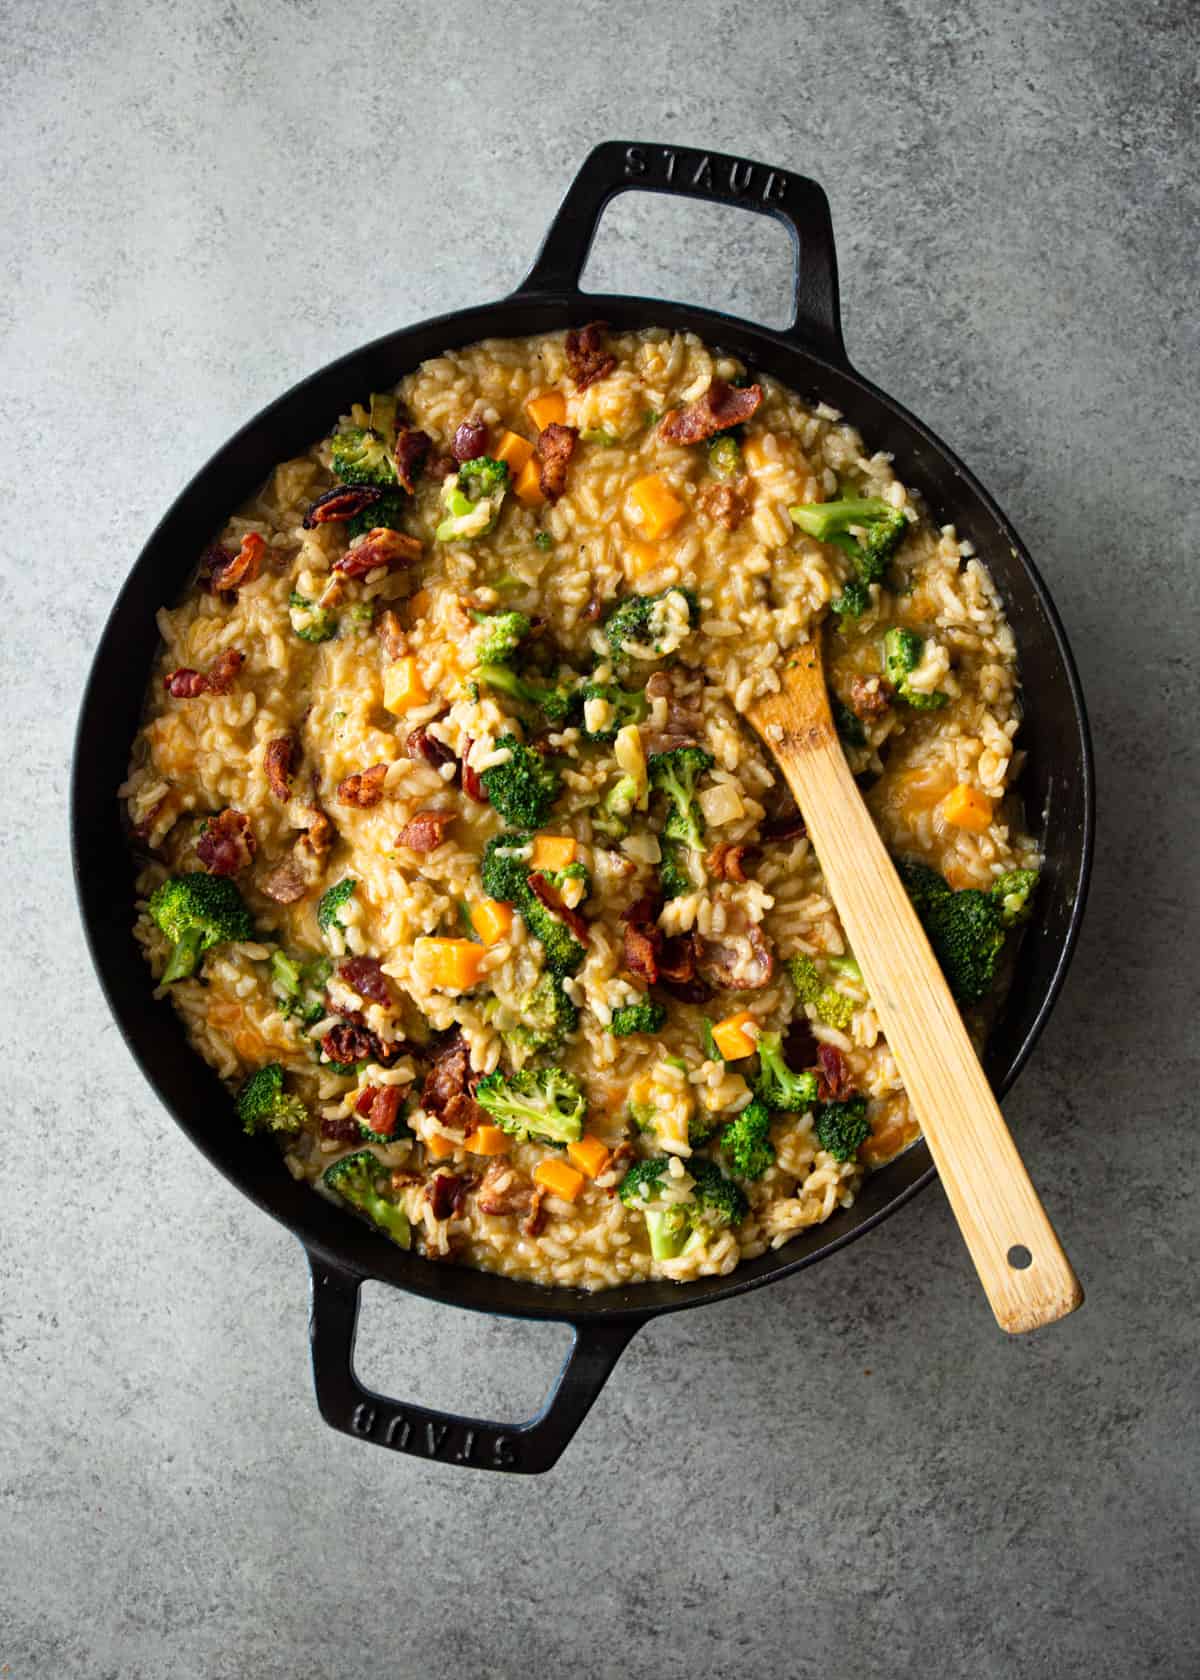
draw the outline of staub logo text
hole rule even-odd
[[[465,1464],[491,1463],[495,1468],[510,1469],[516,1466],[518,1456],[515,1442],[507,1435],[482,1431],[443,1419],[424,1417],[413,1418],[401,1411],[387,1412],[363,1401],[356,1406],[351,1418],[353,1432],[399,1451]]]
[[[625,150],[625,175],[630,178],[661,179],[664,183],[735,201],[754,197],[764,203],[778,203],[784,199],[789,181],[785,173],[743,160],[679,148],[649,148],[632,144]]]

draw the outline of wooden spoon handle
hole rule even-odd
[[[1039,1200],[974,1051],[959,1012],[906,893],[852,777],[831,726],[810,716],[795,731],[782,722],[787,698],[778,695],[769,702],[772,721],[760,723],[802,811],[829,888],[971,1256],[999,1324],[1011,1334],[1056,1321],[1082,1304],[1082,1289]]]

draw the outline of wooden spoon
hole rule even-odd
[[[818,638],[786,657],[781,690],[756,702],[747,716],[777,760],[799,805],[826,880],[961,1231],[999,1325],[1012,1334],[1061,1319],[1082,1304],[1083,1292],[1035,1191],[984,1074],[940,968],[844,759],[830,712]]]

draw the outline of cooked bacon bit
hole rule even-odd
[[[751,950],[748,958],[737,945],[721,941],[701,940],[698,965],[701,975],[718,989],[743,991],[761,989],[769,983],[775,968],[774,954],[757,926],[752,924],[746,931]]]
[[[296,737],[290,734],[270,739],[264,750],[264,769],[271,792],[283,803],[291,798],[291,778],[295,770],[299,755],[300,745]]]
[[[753,855],[755,849],[744,844],[717,843],[704,860],[707,871],[715,881],[726,880],[744,883],[748,878],[745,872],[745,864]]]
[[[216,660],[207,673],[202,673],[190,668],[178,668],[163,679],[167,691],[173,698],[190,699],[209,693],[222,696],[228,692],[234,677],[244,662],[245,655],[235,649],[228,649]]]
[[[476,1181],[472,1175],[438,1172],[427,1182],[425,1193],[435,1219],[440,1221],[460,1214],[466,1198]]]
[[[385,653],[390,661],[394,661],[404,655],[408,646],[406,634],[396,613],[390,607],[380,615],[376,623],[377,632]]]
[[[894,686],[883,677],[858,677],[853,678],[850,688],[850,707],[859,719],[865,721],[874,721],[884,716],[891,707],[895,692]]]
[[[394,1134],[401,1106],[401,1087],[394,1085],[385,1085],[375,1090],[373,1099],[366,1116],[371,1131],[381,1136],[390,1136]],[[356,1112],[363,1113],[360,1104]]]
[[[430,455],[425,464],[425,475],[432,480],[443,480],[457,470],[457,463],[451,455],[441,452]]]
[[[379,500],[382,492],[378,487],[338,485],[325,492],[312,503],[303,519],[303,528],[312,529],[323,523],[348,521]]]
[[[228,808],[208,820],[196,844],[197,855],[209,874],[233,877],[253,861],[256,845],[249,818],[243,813],[233,808]]]
[[[396,837],[394,844],[398,847],[405,847],[414,852],[424,854],[436,850],[443,842],[447,828],[454,822],[456,813],[450,811],[436,810],[420,810],[410,819]]]
[[[320,1124],[320,1134],[323,1139],[336,1142],[360,1141],[361,1134],[356,1121],[350,1116],[343,1117],[322,1117]]]
[[[485,454],[488,438],[488,427],[480,418],[462,421],[456,430],[452,444],[452,453],[456,462],[462,463],[474,460]]]
[[[696,936],[690,933],[664,938],[658,957],[658,970],[661,979],[679,984],[686,984],[695,978],[697,967],[697,955]]]
[[[258,578],[261,572],[266,546],[264,538],[257,532],[249,532],[243,537],[238,554],[227,559],[225,563],[211,571],[210,586],[214,592],[235,592],[243,584],[252,582]]]
[[[578,911],[566,906],[557,890],[543,874],[535,871],[528,876],[527,881],[529,888],[545,907],[558,919],[562,921],[581,944],[587,945],[590,937],[588,925]]]
[[[370,1113],[373,1104],[378,1093],[381,1088],[368,1085],[360,1091],[354,1105],[354,1112],[361,1118],[366,1118]]]
[[[386,1007],[391,1007],[393,1000],[387,979],[377,958],[366,956],[355,956],[341,960],[337,968],[338,976],[356,993]]]
[[[218,543],[213,543],[201,557],[199,571],[199,580],[202,587],[211,589],[213,576],[231,563],[235,556],[229,549]]]
[[[415,538],[401,532],[385,528],[375,528],[368,532],[361,540],[334,563],[333,572],[345,578],[360,578],[380,567],[408,566],[420,560],[423,552],[422,544]]]
[[[853,1094],[853,1082],[852,1075],[843,1053],[835,1046],[821,1042],[817,1054],[820,1070],[818,1081],[818,1098],[823,1101],[844,1101]]]
[[[335,835],[334,825],[324,812],[317,805],[309,805],[305,809],[312,817],[312,821],[297,843],[316,857],[324,855],[331,848]]]
[[[789,1025],[783,1039],[782,1049],[788,1066],[795,1070],[807,1070],[818,1064],[818,1044],[807,1016],[798,1014]]]
[[[294,860],[289,859],[280,864],[263,880],[259,883],[261,891],[276,902],[286,904],[297,902],[305,896],[309,889],[309,884],[299,866]]]
[[[778,842],[791,841],[805,836],[807,832],[806,825],[800,811],[793,805],[792,809],[783,811],[778,815],[763,822],[760,828],[760,839],[764,842]]]
[[[343,1064],[349,1064],[374,1058],[373,1053],[378,1042],[369,1030],[352,1022],[344,1020],[334,1025],[321,1041],[322,1052],[328,1060]]]
[[[436,1054],[422,1087],[421,1106],[448,1126],[467,1128],[486,1121],[484,1112],[473,1100],[472,1095],[477,1079],[471,1072],[469,1047],[461,1032],[457,1031]]]
[[[398,1193],[410,1186],[422,1182],[422,1174],[411,1169],[403,1168],[394,1168],[390,1176],[390,1185],[393,1192]]]
[[[521,1228],[523,1233],[530,1237],[536,1237],[542,1230],[545,1220],[543,1204],[546,1192],[543,1186],[537,1184],[532,1190],[529,1212],[522,1222]]]
[[[756,384],[738,388],[715,376],[701,397],[683,407],[669,411],[659,425],[658,434],[663,441],[685,445],[698,443],[749,420],[757,410],[763,399],[762,387]]]
[[[405,746],[407,756],[414,759],[419,757],[432,767],[439,768],[443,765],[454,761],[455,756],[452,749],[445,743],[431,734],[427,726],[420,726],[408,735]]]
[[[701,490],[699,498],[702,509],[712,520],[730,532],[736,531],[749,511],[749,479],[743,476],[732,483],[707,485]]]
[[[648,893],[621,912],[620,919],[629,925],[637,927],[644,927],[656,921],[661,908],[661,899],[658,893]]]
[[[476,1194],[476,1203],[480,1211],[493,1217],[505,1217],[518,1214],[527,1215],[532,1212],[534,1189],[527,1177],[503,1156],[490,1160]]]
[[[393,449],[393,457],[398,481],[409,494],[413,494],[415,477],[432,446],[432,440],[423,430],[403,425],[398,428]]]
[[[473,742],[467,738],[464,742],[461,763],[461,784],[463,793],[469,798],[478,803],[487,803],[487,795],[480,776],[470,765],[469,760]]]
[[[652,985],[658,980],[657,954],[662,942],[661,931],[654,926],[648,929],[628,923],[624,929],[623,946],[623,964],[628,972]]]
[[[374,806],[383,798],[385,781],[389,767],[387,763],[378,763],[361,772],[352,774],[341,781],[337,788],[337,799],[340,804],[364,808]]]
[[[609,375],[617,365],[616,357],[607,350],[605,335],[608,323],[602,321],[593,321],[580,330],[567,331],[564,347],[569,371],[578,390],[582,391],[596,381]]]
[[[567,469],[575,449],[578,433],[573,427],[552,423],[540,432],[536,447],[538,461],[539,483],[543,495],[551,502],[556,502],[566,489]]]

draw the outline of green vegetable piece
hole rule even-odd
[[[621,1006],[613,1011],[608,1030],[615,1036],[622,1037],[638,1034],[659,1032],[666,1020],[667,1014],[666,1007],[656,1000],[642,999],[638,1003]]]
[[[1002,902],[993,895],[971,888],[955,891],[934,871],[923,864],[904,861],[896,866],[956,1001],[965,1004],[977,1002],[985,993],[993,980],[1006,931],[1002,916]]]
[[[702,849],[705,824],[697,799],[696,784],[700,777],[713,767],[713,754],[698,746],[685,746],[663,753],[650,755],[647,768],[651,786],[666,796],[670,804],[663,831],[668,838],[682,841],[694,849]]]
[[[402,1249],[411,1248],[411,1228],[406,1212],[390,1195],[390,1172],[368,1148],[342,1157],[323,1174],[323,1183],[351,1207],[358,1211]]]
[[[355,892],[358,884],[354,878],[344,877],[328,889],[319,900],[317,908],[317,919],[319,927],[327,934],[332,927],[344,932],[344,925],[338,913],[343,909]]]
[[[895,626],[887,631],[884,640],[885,668],[888,679],[894,686],[899,698],[915,709],[934,710],[944,707],[950,698],[942,691],[928,692],[913,690],[910,681],[911,674],[921,662],[925,640],[911,629]]]
[[[444,481],[440,497],[447,515],[436,528],[435,538],[443,544],[470,541],[489,533],[496,525],[509,482],[509,465],[485,456],[463,463],[454,475]]]
[[[509,759],[484,771],[480,778],[491,804],[507,823],[536,829],[543,825],[561,789],[561,776],[541,755],[507,733],[496,740],[496,747],[510,751]]]
[[[814,1110],[814,1127],[820,1146],[841,1163],[851,1160],[870,1133],[866,1099],[860,1095],[844,1101],[818,1103]]]
[[[335,615],[297,592],[292,592],[289,601],[289,618],[294,633],[301,639],[310,643],[321,643],[336,636],[338,629],[338,620]]]
[[[154,891],[147,904],[148,914],[174,945],[159,983],[169,984],[194,974],[203,954],[221,943],[253,939],[254,930],[250,915],[235,884],[227,877],[196,873],[169,878]]]
[[[734,477],[740,472],[742,463],[742,453],[740,445],[736,437],[724,432],[710,440],[708,447],[708,457],[710,470],[718,477],[724,479]]]
[[[721,1137],[720,1147],[736,1176],[749,1181],[754,1181],[762,1177],[775,1160],[776,1152],[769,1138],[772,1115],[768,1106],[756,1097],[726,1127]]]
[[[763,1032],[758,1039],[759,1073],[755,1085],[755,1094],[769,1109],[801,1114],[811,1108],[817,1098],[817,1077],[814,1071],[795,1072],[787,1065],[782,1048],[782,1038],[779,1032]]]
[[[334,434],[331,445],[333,472],[343,483],[384,488],[395,486],[397,480],[388,442],[380,434],[369,428],[349,427]]]
[[[520,1139],[533,1137],[559,1146],[577,1140],[582,1136],[587,1103],[578,1078],[557,1068],[542,1068],[536,1070],[522,1069],[507,1075],[498,1070],[479,1081],[474,1098],[504,1131]]]
[[[285,1094],[283,1069],[279,1063],[270,1063],[253,1072],[242,1086],[236,1100],[236,1111],[246,1133],[253,1134],[263,1129],[292,1133],[298,1131],[307,1117],[307,1108],[297,1096]]]

